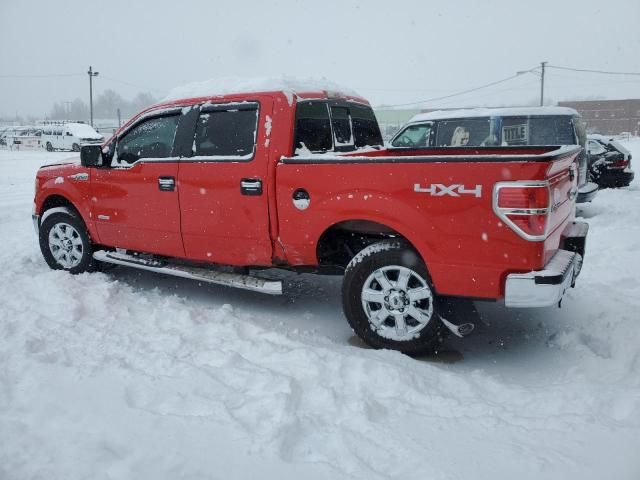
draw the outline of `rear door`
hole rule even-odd
[[[180,119],[180,109],[145,118],[133,126],[117,139],[110,165],[94,169],[91,174],[92,204],[92,214],[95,220],[100,242],[109,246],[157,254],[182,257],[184,253],[180,231],[180,215],[177,186],[178,166],[178,154],[174,152],[174,142]]]
[[[182,236],[187,257],[194,260],[235,265],[271,265],[272,247],[269,232],[268,189],[267,176],[269,153],[269,138],[271,127],[272,101],[270,97],[262,97],[260,101],[233,103],[206,104],[201,107],[193,134],[190,156],[181,160],[179,171],[179,197],[182,215],[181,220]]]

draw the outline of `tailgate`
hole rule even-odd
[[[575,212],[575,203],[578,191],[578,167],[576,161],[576,151],[574,154],[562,156],[550,161],[542,177],[498,182],[494,185],[493,208],[497,216],[519,236],[524,240],[540,245],[538,253],[539,261],[526,267],[542,268],[558,249],[560,245],[562,232],[568,223],[573,220]]]

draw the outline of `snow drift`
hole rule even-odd
[[[69,154],[0,151],[0,230],[3,239],[0,267],[0,479],[135,479],[354,478],[452,479],[456,478],[583,479],[637,479],[640,475],[640,366],[638,316],[640,309],[640,190],[635,182],[629,188],[601,191],[593,204],[581,207],[580,213],[591,225],[585,264],[576,289],[569,291],[561,309],[508,310],[499,304],[479,304],[484,322],[477,334],[464,340],[451,339],[442,355],[415,360],[394,352],[369,350],[353,338],[340,309],[340,278],[287,276],[284,297],[272,297],[119,268],[109,272],[74,276],[48,269],[38,250],[30,218],[35,170],[40,164],[58,162]],[[640,140],[626,143],[640,159]]]

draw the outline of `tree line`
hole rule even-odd
[[[129,118],[141,110],[157,102],[157,99],[148,93],[142,92],[138,93],[133,99],[127,100],[114,90],[108,89],[96,96],[93,103],[94,113],[93,112],[94,119],[109,119],[118,120],[118,108],[123,121]],[[79,98],[69,102],[55,102],[48,116],[50,120],[79,120],[88,121],[90,115],[88,103]]]

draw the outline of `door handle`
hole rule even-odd
[[[162,191],[174,191],[176,186],[175,183],[175,177],[158,177],[158,182],[159,190]]]
[[[262,186],[262,182],[260,179],[248,178],[242,178],[240,184],[240,190],[242,195],[254,196],[261,195],[263,191]]]

